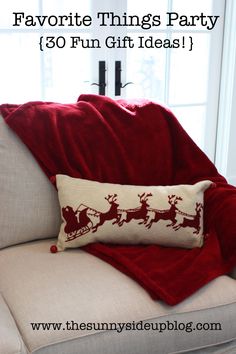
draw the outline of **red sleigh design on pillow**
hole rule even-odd
[[[171,221],[171,223],[167,223],[165,227],[172,227],[173,231],[188,227],[195,229],[194,234],[199,234],[200,230],[200,225],[201,213],[203,209],[203,203],[196,203],[195,211],[194,215],[183,212],[177,206],[179,202],[183,200],[182,197],[174,195],[168,195],[168,202],[171,208],[162,210],[160,209],[150,208],[148,201],[149,197],[152,197],[152,193],[141,193],[143,194],[138,194],[140,205],[135,208],[129,209],[120,209],[117,200],[117,194],[109,195],[105,198],[110,205],[109,209],[105,212],[102,212],[84,204],[80,204],[78,208],[74,211],[71,206],[62,207],[62,215],[66,224],[64,228],[67,238],[65,242],[69,242],[90,232],[95,233],[106,221],[112,221],[112,225],[117,224],[118,227],[122,227],[124,223],[136,222],[139,225],[143,225],[149,229],[152,227],[153,223],[157,223],[160,221]],[[177,215],[183,216],[182,221],[177,224]]]

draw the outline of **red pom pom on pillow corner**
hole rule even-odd
[[[50,251],[52,253],[57,253],[58,251],[57,247],[54,243],[52,246],[51,244]]]

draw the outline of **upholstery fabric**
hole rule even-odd
[[[10,311],[1,295],[1,291],[0,293],[0,353],[3,354],[27,354],[27,351],[24,344],[22,340],[22,338],[18,330],[14,319],[12,316]]]
[[[159,352],[158,345],[154,337],[148,338],[148,343],[145,339],[144,334],[140,333],[132,334],[131,339],[128,334],[107,333],[96,336],[89,336],[81,338],[78,343],[78,340],[74,340],[57,344],[37,350],[33,354],[78,354],[78,345],[79,345],[80,354],[104,354],[119,354],[123,353],[136,354],[170,354],[164,345]],[[183,354],[183,353],[190,354],[235,354],[236,350],[236,340],[213,346],[208,347],[203,347],[199,349],[187,351],[172,351],[171,354]],[[168,343],[168,338],[165,339]]]
[[[216,183],[216,188],[206,191],[205,206],[205,230],[207,234],[204,247],[185,250],[152,245],[132,246],[119,246],[96,244],[85,246],[85,250],[105,260],[140,283],[154,299],[161,299],[173,305],[183,300],[211,280],[232,270],[236,263],[236,221],[235,217],[236,197],[236,188],[229,185],[206,156],[193,142],[170,111],[162,106],[149,101],[129,102],[120,100],[118,102],[106,97],[91,95],[81,95],[76,104],[62,104],[42,102],[32,102],[21,106],[3,105],[0,109],[7,123],[20,137],[30,149],[49,179],[59,173],[103,182],[139,185],[166,185],[191,184],[206,179]]]
[[[236,281],[226,276],[221,276],[211,282],[180,304],[173,307],[153,300],[148,296],[147,292],[134,281],[105,262],[79,249],[73,249],[53,255],[48,253],[48,249],[55,240],[41,240],[4,249],[0,253],[0,289],[11,311],[26,345],[30,351],[38,354],[63,353],[69,354],[76,353],[111,353],[118,354],[125,352],[132,354],[162,354],[187,350],[219,344],[236,339]],[[123,331],[119,334],[115,331],[55,330],[33,331],[30,322],[64,322],[71,321],[79,322],[125,322],[136,321],[153,322],[178,321],[178,323],[194,322],[209,323],[221,323],[222,330],[214,331],[194,331],[190,333],[183,331],[165,331],[161,333],[154,331]]]
[[[60,227],[60,211],[58,199],[56,191],[48,181],[32,155],[28,149],[17,136],[5,123],[0,115],[0,212],[0,248],[24,242],[31,240],[47,238],[56,236]]]

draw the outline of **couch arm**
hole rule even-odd
[[[27,354],[28,352],[24,344],[21,336],[18,330],[15,322],[14,319],[11,314],[9,309],[4,301],[0,293],[0,353],[9,354]]]

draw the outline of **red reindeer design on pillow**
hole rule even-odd
[[[109,195],[103,198],[108,201],[110,207],[106,212],[102,212],[95,209],[84,204],[80,204],[80,205],[75,212],[71,206],[62,207],[62,214],[66,223],[64,230],[67,235],[67,241],[70,241],[76,238],[84,235],[91,231],[95,234],[99,228],[102,227],[105,222],[113,220],[112,225],[117,224],[120,228],[126,223],[139,221],[137,225],[145,225],[146,228],[150,229],[154,223],[158,223],[160,221],[171,221],[171,223],[166,224],[166,228],[172,226],[173,230],[176,231],[182,228],[190,227],[196,229],[195,234],[199,234],[200,230],[200,225],[201,211],[203,207],[202,203],[196,203],[196,215],[186,214],[176,207],[178,203],[184,199],[180,196],[172,195],[168,195],[168,202],[171,208],[162,210],[153,208],[149,208],[148,198],[153,196],[152,193],[143,193],[138,195],[141,206],[131,209],[119,209],[119,205],[117,202],[117,194],[107,194]],[[177,221],[177,214],[182,215],[184,219],[176,225]],[[99,221],[94,225],[94,218],[96,218],[99,217]],[[121,221],[122,215],[124,215],[123,219]]]

